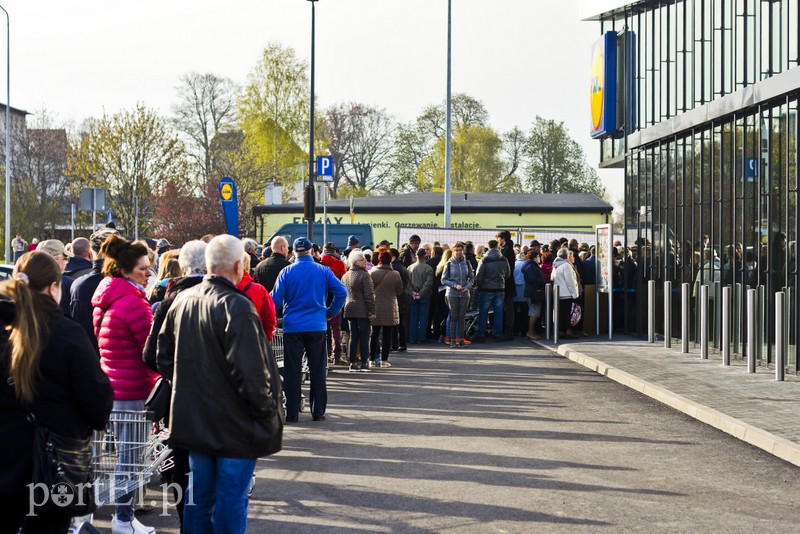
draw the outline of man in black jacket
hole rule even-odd
[[[255,281],[267,288],[267,291],[272,291],[280,271],[291,264],[288,259],[288,242],[284,237],[278,236],[272,239],[271,245],[272,253],[269,258],[265,259],[257,265],[252,274]]]
[[[188,449],[193,480],[192,493],[193,504],[184,508],[184,528],[186,532],[210,532],[214,525],[225,525],[231,532],[246,532],[247,495],[258,457],[278,452],[281,447],[283,424],[280,381],[273,355],[268,351],[265,334],[253,305],[235,286],[242,280],[244,247],[239,239],[229,235],[220,235],[210,241],[205,253],[208,274],[200,284],[183,292],[172,304],[158,338],[157,356],[158,370],[163,376],[172,378],[173,389],[170,440],[176,446]]]
[[[102,272],[103,259],[100,253],[100,249],[105,240],[112,235],[120,235],[116,229],[106,227],[93,233],[90,238],[91,247],[96,258],[93,262],[91,271],[75,280],[70,289],[70,316],[84,328],[99,358],[99,350],[92,316],[94,307],[91,302],[92,297],[100,282],[105,276]]]
[[[501,248],[501,254],[507,260],[510,267],[510,274],[506,279],[504,304],[503,307],[504,320],[503,325],[503,333],[500,339],[504,341],[508,341],[513,340],[513,316],[514,310],[513,303],[516,293],[516,289],[513,277],[513,269],[516,259],[510,232],[507,230],[499,231],[496,237]],[[499,333],[495,335],[497,339]]]
[[[74,279],[76,279],[90,272],[92,268],[91,253],[91,243],[86,237],[78,237],[72,241],[72,256],[67,263],[65,269],[64,274]]]

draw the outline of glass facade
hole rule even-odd
[[[640,336],[646,332],[647,281],[654,280],[661,300],[665,281],[672,281],[672,336],[680,337],[681,284],[690,284],[692,341],[699,342],[700,321],[699,300],[702,286],[708,286],[709,302],[708,324],[711,351],[721,349],[723,287],[731,287],[731,341],[734,354],[745,355],[749,343],[755,344],[757,357],[763,365],[775,365],[775,293],[786,293],[784,336],[788,341],[788,370],[798,371],[798,289],[797,252],[798,225],[797,170],[800,157],[797,150],[799,85],[783,94],[755,104],[742,106],[705,123],[687,122],[686,129],[673,128],[662,137],[625,150],[625,139],[603,140],[603,154],[624,153],[626,170],[625,205],[626,245],[631,258],[624,273],[624,329]],[[796,0],[685,0],[641,2],[602,20],[602,31],[634,31],[636,41],[637,131],[644,130],[800,65],[800,3]],[[755,293],[756,333],[748,339],[746,326],[747,295]],[[663,317],[658,316],[655,323],[663,330]]]

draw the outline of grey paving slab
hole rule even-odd
[[[286,427],[283,452],[258,462],[256,487],[249,508],[248,533],[377,533],[598,532],[757,532],[797,532],[797,517],[792,498],[800,492],[798,468],[538,345],[520,341],[456,350],[433,344],[393,356],[394,367],[370,373],[348,373],[339,368],[329,377],[328,418],[319,424],[304,412],[299,423]],[[177,519],[172,508],[164,518],[154,513],[140,517],[163,533],[177,533]],[[111,508],[98,510],[96,524],[107,533]],[[157,486],[145,498],[158,504]]]
[[[538,343],[582,365],[649,396],[796,465],[800,465],[800,377],[787,373],[785,381],[776,381],[774,370],[764,367],[757,367],[756,373],[747,373],[746,362],[733,358],[730,366],[723,366],[720,354],[713,351],[708,360],[701,359],[699,349],[691,349],[688,354],[680,353],[680,345],[675,343],[668,349],[663,347],[663,341],[653,344],[643,340],[625,337],[614,340],[590,338],[556,345],[549,340]]]

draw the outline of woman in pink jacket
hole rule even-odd
[[[147,247],[140,243],[133,243],[117,236],[110,236],[100,249],[105,277],[100,283],[92,297],[93,313],[93,323],[99,346],[101,367],[109,377],[114,394],[114,412],[140,411],[144,409],[144,403],[158,377],[156,373],[147,368],[142,359],[144,345],[150,331],[153,318],[151,307],[146,298],[145,289],[150,273],[150,264]],[[155,532],[142,524],[133,515],[133,493],[117,497],[116,513],[112,526],[112,532]],[[132,472],[132,464],[137,463],[131,450],[124,443],[130,443],[133,429],[131,424],[119,423],[116,428],[121,444],[117,471]]]

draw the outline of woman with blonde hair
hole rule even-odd
[[[152,305],[162,301],[165,297],[170,280],[182,276],[182,270],[178,260],[179,250],[169,250],[160,258],[159,267],[155,282],[147,293],[148,302]]]
[[[441,249],[442,251],[441,258],[434,271],[434,286],[436,290],[433,303],[437,325],[433,330],[441,332],[438,341],[439,343],[450,343],[449,332],[449,311],[446,300],[446,286],[442,285],[442,274],[447,263],[452,256],[452,250],[448,249]]]
[[[5,532],[68,532],[71,517],[60,509],[31,498],[28,486],[32,482],[35,428],[45,429],[54,436],[83,441],[91,439],[92,429],[103,429],[112,407],[113,395],[108,377],[102,371],[94,350],[83,328],[60,313],[58,302],[61,296],[62,269],[51,255],[45,252],[28,252],[20,257],[13,270],[12,279],[0,284],[0,342],[3,346],[0,352],[0,427],[5,443],[0,459],[0,498],[4,511],[0,520],[0,531]]]
[[[474,284],[475,276],[471,266],[464,256],[465,246],[461,241],[454,243],[452,250],[452,256],[447,262],[442,273],[442,285],[446,287],[446,294],[447,302],[450,313],[450,322],[449,331],[451,348],[467,346],[464,340],[465,332],[465,317],[470,297],[470,290]]]

